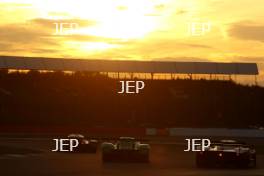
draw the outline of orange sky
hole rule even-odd
[[[57,57],[71,57],[75,58],[147,60],[203,61],[232,62],[257,62],[262,72],[262,64],[264,60],[264,0],[238,0],[234,1],[228,0],[0,0],[0,55],[11,55]],[[56,34],[56,27],[55,23],[72,23],[79,24],[77,28],[67,35]],[[203,24],[208,24],[205,33],[197,35],[190,34],[190,29],[198,31]],[[191,24],[197,28],[190,28]]]

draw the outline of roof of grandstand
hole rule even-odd
[[[78,71],[101,72],[113,72],[136,73],[159,73],[182,74],[221,74],[230,75],[234,74],[239,75],[258,75],[258,68],[256,63],[227,63],[205,62],[181,62],[142,61],[134,61],[112,60],[97,60],[75,59],[53,58],[27,57],[4,56],[0,56],[0,69],[7,69],[30,70],[41,70],[64,71]]]

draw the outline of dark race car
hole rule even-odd
[[[222,141],[213,142],[205,151],[197,152],[196,155],[196,163],[197,167],[215,167],[219,166],[221,167],[232,166],[237,167],[252,168],[256,167],[256,151],[254,147],[246,144],[246,143],[236,141],[232,140],[220,140]]]
[[[98,141],[94,139],[85,139],[85,137],[83,135],[79,134],[72,134],[68,135],[68,138],[71,139],[77,139],[79,144],[76,148],[74,148],[73,152],[88,153],[96,153],[98,144]]]
[[[137,142],[135,138],[127,137],[120,137],[118,141],[114,144],[113,143],[105,142],[102,145],[102,158],[103,162],[149,162],[149,157],[150,145],[148,144],[143,144],[138,141]]]

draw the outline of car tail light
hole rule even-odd
[[[250,149],[250,153],[252,154],[256,153],[256,150],[254,149]]]
[[[85,140],[84,140],[80,143],[83,144],[89,144],[89,141]]]

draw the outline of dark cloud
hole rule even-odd
[[[202,58],[194,57],[167,57],[163,58],[154,58],[150,60],[155,61],[176,61],[191,62],[210,62],[210,60]]]
[[[75,35],[70,35],[58,36],[66,40],[76,41],[81,42],[106,42],[110,41],[109,42],[114,40],[113,38],[113,40],[109,38],[102,37],[89,35],[85,35],[73,34]]]
[[[244,40],[253,40],[257,41],[264,42],[264,25],[249,23],[251,22],[244,23],[246,22],[243,22],[239,23],[233,24],[229,30],[229,35],[236,38]]]
[[[54,23],[58,22],[65,23],[75,23],[79,24],[79,27],[84,27],[88,26],[95,25],[95,22],[79,19],[57,20],[51,20],[38,18],[28,21],[28,23],[20,24],[13,24],[0,26],[0,34],[1,42],[6,44],[10,43],[17,44],[24,44],[24,45],[33,43],[37,44],[41,44],[58,45],[58,40],[55,39],[65,39],[81,41],[87,41],[104,40],[101,38],[93,36],[79,35],[69,35],[67,36],[53,35],[56,27]]]
[[[117,39],[113,39],[89,35],[54,35],[54,20],[35,19],[28,22],[29,23],[24,23],[4,25],[0,26],[0,51],[3,52],[23,52],[23,51],[27,52],[43,54],[46,52],[48,54],[58,52],[60,48],[62,42],[66,41],[89,42],[101,42],[118,43]],[[62,22],[68,23],[75,22],[80,24],[84,26],[95,25],[91,21],[81,20],[80,19],[76,20],[72,19],[73,20],[63,20]],[[48,48],[56,48],[56,50],[51,50]]]
[[[0,43],[0,51],[7,51],[8,49],[12,47],[12,45],[5,43]]]
[[[208,45],[199,44],[189,43],[183,43],[179,42],[176,40],[159,40],[157,41],[151,41],[147,43],[143,43],[142,47],[145,47],[158,49],[162,48],[166,50],[176,50],[174,51],[184,48],[201,49],[214,49],[214,48]]]
[[[241,62],[253,62],[260,63],[264,63],[264,56],[262,57],[257,57],[243,56],[235,56],[233,60]]]
[[[40,40],[40,37],[46,34],[38,30],[32,29],[29,26],[25,25],[15,24],[17,25],[10,25],[0,26],[0,37],[2,42],[6,42],[23,43],[28,43],[33,41]]]
[[[57,53],[60,51],[52,49],[47,49],[35,48],[37,49],[32,49],[32,53],[40,54],[53,53]]]
[[[197,44],[193,44],[183,43],[179,43],[179,45],[180,45],[193,48],[197,48],[210,49],[215,49],[212,47],[207,45]]]
[[[60,45],[59,42],[54,39],[51,38],[49,33],[48,33],[44,30],[30,26],[29,24],[14,24],[10,25],[6,25],[0,26],[0,37],[1,41],[0,46],[0,52],[12,52],[16,53],[21,52],[32,52],[37,47],[42,47],[44,50],[46,47],[50,47],[59,48]]]

